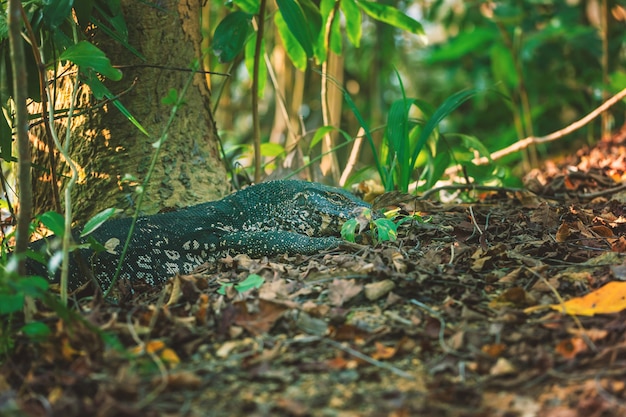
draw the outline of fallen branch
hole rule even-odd
[[[623,89],[587,115],[579,120],[562,129],[545,136],[538,137],[531,136],[521,140],[505,148],[493,153],[488,157],[484,156],[479,158],[475,158],[472,162],[476,165],[487,165],[490,161],[499,159],[505,156],[524,149],[533,144],[539,144],[553,141],[561,138],[584,126],[621,100],[626,96],[626,89]],[[445,172],[451,174],[456,172],[461,168],[453,167]]]

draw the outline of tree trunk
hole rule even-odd
[[[128,42],[145,57],[144,61],[110,38],[96,31],[93,42],[110,58],[113,65],[122,66],[123,78],[120,82],[104,82],[107,86],[150,134],[149,139],[130,123],[110,101],[100,107],[84,85],[76,105],[87,112],[73,118],[71,128],[71,156],[79,169],[79,181],[72,190],[74,218],[83,222],[102,209],[109,207],[121,208],[129,213],[134,210],[133,202],[136,196],[133,185],[121,180],[128,174],[141,182],[145,179],[155,148],[151,145],[158,140],[170,116],[172,105],[161,102],[171,88],[180,92],[191,74],[187,70],[196,59],[200,58],[200,0],[160,0],[158,9],[145,2],[122,0],[122,7],[128,30]],[[219,154],[216,128],[210,106],[210,94],[203,74],[196,74],[172,125],[169,130],[141,208],[143,213],[152,214],[165,207],[177,207],[220,198],[230,190]],[[36,213],[51,209],[49,175],[35,175]],[[73,81],[67,77],[60,80],[55,105],[55,109],[68,109]],[[56,155],[56,170],[63,187],[70,172],[67,164]],[[44,148],[38,138],[33,138],[39,149],[39,158],[45,157]],[[62,136],[68,119],[61,119],[56,125]],[[148,67],[143,64],[160,66],[158,68]]]

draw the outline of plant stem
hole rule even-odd
[[[20,255],[26,251],[29,243],[29,226],[32,215],[33,202],[31,176],[31,158],[28,134],[28,115],[26,103],[27,96],[27,75],[21,30],[21,4],[19,0],[9,0],[8,7],[9,41],[10,45],[11,65],[13,76],[13,99],[15,106],[15,124],[18,152],[18,183],[20,191],[20,203],[17,220],[15,252],[19,260],[18,270],[21,275],[25,273],[25,261]]]
[[[263,37],[266,4],[266,0],[261,0],[259,8],[257,31],[252,79],[252,107],[253,129],[254,153],[254,161],[255,167],[254,178],[256,183],[260,182],[261,178],[261,144],[260,131],[259,108],[258,98],[259,96],[259,70],[261,59],[261,49]]]

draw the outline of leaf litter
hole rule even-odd
[[[176,276],[163,289],[137,285],[134,293],[125,289],[118,305],[109,305],[94,297],[75,302],[85,321],[68,320],[40,306],[37,317],[52,330],[49,339],[35,344],[22,335],[16,336],[12,353],[0,364],[0,414],[83,416],[302,416],[605,417],[626,415],[626,204],[626,195],[618,189],[626,178],[625,144],[602,141],[596,148],[579,151],[575,158],[530,173],[525,180],[532,192],[509,191],[469,194],[473,202],[449,204],[405,200],[400,206],[410,212],[412,205],[431,220],[427,223],[406,222],[399,227],[397,241],[370,245],[350,245],[318,255],[252,259],[244,255],[228,257],[185,276]]]

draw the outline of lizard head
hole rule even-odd
[[[300,182],[301,185],[287,200],[294,218],[298,219],[299,224],[293,225],[297,229],[310,236],[317,235],[339,235],[342,226],[345,221],[357,215],[360,209],[371,208],[370,205],[344,190],[315,183]]]

